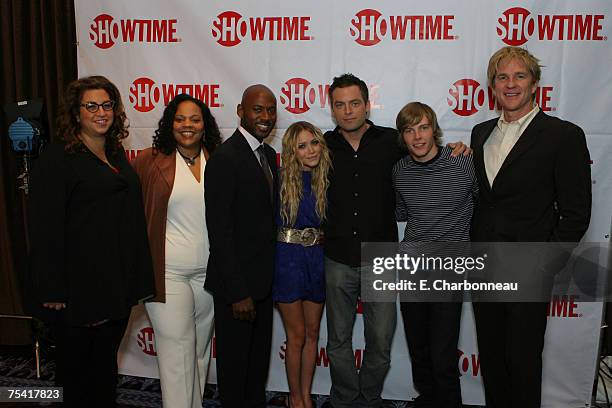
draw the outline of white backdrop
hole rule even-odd
[[[584,240],[609,243],[612,202],[611,164],[612,134],[610,122],[612,47],[608,41],[612,16],[612,3],[606,0],[510,1],[419,1],[379,0],[283,2],[269,0],[235,2],[184,0],[171,2],[135,0],[129,2],[76,0],[79,75],[104,74],[119,86],[131,125],[127,146],[131,155],[151,144],[151,136],[167,102],[176,93],[187,92],[207,102],[226,136],[232,133],[238,122],[235,111],[243,89],[253,83],[265,83],[276,93],[279,103],[278,129],[268,142],[279,150],[282,130],[296,120],[309,120],[324,129],[333,129],[326,90],[333,76],[350,71],[365,80],[371,88],[372,120],[380,125],[393,126],[396,113],[407,101],[420,100],[435,108],[447,141],[462,140],[469,143],[470,130],[475,124],[495,116],[495,102],[486,84],[486,65],[490,55],[504,44],[525,46],[545,64],[537,98],[544,112],[575,122],[585,130],[592,159],[594,205],[591,226]],[[573,307],[564,309],[568,317],[551,317],[547,331],[543,406],[553,408],[588,406],[595,369],[602,309],[600,304],[575,303]],[[123,372],[156,377],[155,359],[145,352],[153,352],[153,334],[141,315],[137,314],[125,339],[121,363]],[[483,403],[471,310],[464,307],[460,352],[463,394],[465,403]],[[410,366],[400,325],[394,343],[392,369],[384,388],[384,397],[406,399],[416,396],[409,379]],[[276,322],[269,388],[286,389],[281,347],[284,335],[278,318]],[[325,362],[325,325],[321,333],[322,363],[316,373],[314,392],[329,392],[329,377]],[[355,345],[358,355],[363,347],[362,322],[357,319]]]
[[[552,302],[552,314],[548,322],[544,354],[542,408],[572,408],[589,407],[597,359],[602,309],[601,303],[581,303],[568,299]],[[136,307],[133,311],[131,320],[120,350],[120,373],[145,377],[158,378],[153,332],[143,307]],[[466,303],[463,308],[461,334],[458,348],[463,404],[484,405],[484,396],[480,374],[480,366],[471,304]],[[393,340],[391,369],[386,379],[383,394],[384,399],[410,400],[418,395],[412,384],[410,362],[398,307],[398,326]],[[287,387],[284,365],[284,347],[285,335],[279,314],[275,310],[270,372],[267,389],[285,391]],[[330,389],[329,362],[326,351],[327,342],[325,316],[323,316],[313,390],[317,394],[328,394]],[[361,363],[364,348],[362,315],[358,313],[355,326],[353,343],[357,362]],[[209,382],[216,383],[215,352],[214,348],[209,374]]]

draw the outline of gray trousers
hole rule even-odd
[[[331,389],[331,402],[334,408],[378,407],[382,404],[381,394],[385,378],[390,366],[391,345],[396,324],[396,304],[389,302],[363,302],[363,309],[365,348],[361,369],[357,370],[352,344],[353,325],[355,321],[357,300],[361,291],[361,268],[348,266],[325,257],[327,330],[328,334],[327,352],[330,361]]]

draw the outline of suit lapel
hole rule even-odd
[[[502,164],[500,169],[496,178],[503,174],[504,171],[516,160],[531,148],[538,139],[538,135],[543,128],[543,124],[545,115],[541,110],[532,120],[517,141]]]
[[[273,183],[272,188],[272,197],[273,205],[276,205],[275,201],[278,195],[278,175],[277,158],[275,150],[270,146],[266,144],[266,154],[268,158],[268,162],[270,166],[270,170],[272,174]]]
[[[490,136],[495,127],[497,123],[497,120],[491,120],[490,122],[485,124],[481,132],[477,135],[474,135],[478,138],[474,142],[473,151],[474,149],[474,163],[477,173],[477,177],[482,180],[484,180],[484,184],[490,191],[492,187],[490,184],[487,176],[486,171],[484,160],[484,145]]]
[[[246,139],[238,129],[233,135],[236,139],[236,147],[240,152],[241,155],[245,157],[245,171],[249,174],[253,174],[257,180],[257,182],[262,190],[269,191],[269,186],[263,169],[257,157],[256,158],[257,153],[253,151]],[[270,198],[270,193],[266,195]],[[271,170],[274,178],[274,172]]]

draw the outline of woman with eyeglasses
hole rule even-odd
[[[140,184],[137,176],[127,160],[121,141],[128,136],[124,109],[118,89],[104,76],[90,76],[73,81],[65,91],[58,118],[58,133],[61,143],[50,144],[33,166],[30,197],[31,287],[38,306],[35,314],[50,325],[56,342],[56,383],[64,389],[64,407],[115,407],[117,379],[117,352],[125,330],[132,306],[153,296],[153,275]]]
[[[169,408],[201,408],[204,389],[209,365],[214,312],[212,295],[204,290],[209,248],[204,203],[204,171],[207,159],[222,141],[217,124],[208,107],[201,101],[185,94],[179,94],[167,105],[153,137],[153,146],[141,152],[134,162],[134,166],[142,182],[146,215],[155,275],[155,298],[146,304],[146,309],[155,331],[155,343],[159,368],[163,406]]]

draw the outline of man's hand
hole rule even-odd
[[[65,303],[55,302],[47,302],[42,304],[46,308],[48,308],[53,309],[58,311],[66,308],[66,304]]]
[[[452,143],[448,143],[447,146],[448,147],[452,148],[453,150],[451,154],[452,157],[456,157],[462,154],[465,156],[472,154],[472,149],[460,141],[459,141]]]
[[[252,322],[255,320],[256,313],[254,303],[250,296],[238,302],[232,303],[232,310],[234,318],[240,320],[244,320]]]

